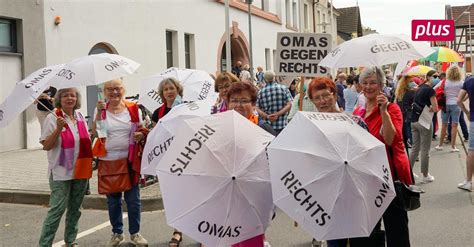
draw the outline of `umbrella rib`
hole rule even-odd
[[[190,73],[189,74],[186,78],[182,79],[180,78],[176,78],[180,80],[179,81],[183,83],[185,81],[191,77],[191,75],[194,75],[192,74],[196,72],[192,71],[194,72]],[[177,74],[178,76],[178,73]]]
[[[229,196],[229,198],[226,209],[226,213],[224,222],[223,226],[226,226],[229,219],[230,206],[233,198],[232,196]],[[230,194],[231,195],[233,194],[234,188],[234,183],[232,182],[229,184],[232,186],[231,189],[232,190]],[[220,246],[220,242],[222,241],[222,238],[219,238],[217,246]]]
[[[332,147],[335,150],[337,150],[335,145],[332,142],[326,135],[322,135],[326,140]],[[324,132],[321,128],[321,127],[315,124],[313,125],[316,126],[323,134]],[[342,159],[340,160],[344,160],[343,157],[342,158],[339,152],[336,152],[336,154]]]
[[[237,186],[239,189],[239,191],[247,201],[249,205],[250,205],[252,209],[258,217],[259,222],[263,229],[263,227],[262,216],[258,213],[258,209],[257,211],[256,208],[253,203],[250,202],[250,201],[245,194],[245,193],[241,192],[243,191],[239,184],[237,184]]]
[[[210,194],[207,198],[197,205],[193,207],[187,211],[178,216],[173,219],[173,221],[170,221],[170,225],[175,223],[178,220],[182,218],[190,213],[204,204],[212,198],[218,192],[222,189],[222,184],[228,183],[228,181],[224,181],[221,185],[220,183],[218,187],[217,185],[217,189]]]

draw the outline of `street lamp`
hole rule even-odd
[[[467,14],[468,16],[468,23],[469,37],[470,55],[471,70],[471,74],[474,74],[474,63],[473,58],[474,60],[473,51],[473,46],[472,35],[471,18],[470,11],[464,11],[464,12],[460,14],[456,20],[458,20],[462,15]],[[466,39],[467,41],[467,37],[466,35]]]
[[[252,31],[251,16],[252,16],[251,12],[251,8],[253,0],[245,0],[245,3],[248,4],[248,9],[249,35],[249,44],[250,56],[249,60],[251,80],[252,82],[254,81],[253,64],[253,52],[252,35]]]

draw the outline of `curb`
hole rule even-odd
[[[28,204],[37,205],[49,205],[50,192],[43,192],[20,190],[10,190],[0,189],[0,202],[3,203]],[[85,195],[82,205],[83,209],[88,209],[107,210],[107,200],[105,195],[92,195]],[[161,197],[155,196],[157,197],[149,197],[141,198],[141,212],[160,210],[164,209],[163,202]],[[123,203],[124,211],[126,211],[126,203]]]

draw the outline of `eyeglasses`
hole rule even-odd
[[[317,97],[313,97],[312,101],[317,103],[321,102],[321,100],[327,101],[328,100],[333,96],[333,93],[325,93],[327,94],[322,94],[322,95]]]
[[[250,104],[251,102],[251,100],[249,99],[230,99],[229,102],[231,104],[236,104],[234,105],[241,104],[239,105]]]
[[[439,78],[439,76],[438,75],[434,75],[433,78]]]
[[[231,85],[229,84],[223,84],[225,85],[218,86],[218,89],[219,91],[230,88]]]
[[[116,87],[112,88],[106,88],[105,90],[109,92],[113,92],[112,93],[116,91],[119,92],[122,90],[122,87]]]

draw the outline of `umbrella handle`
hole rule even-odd
[[[40,101],[35,98],[34,98],[36,102],[40,104],[41,105],[51,113],[57,118],[57,115],[51,110]]]

